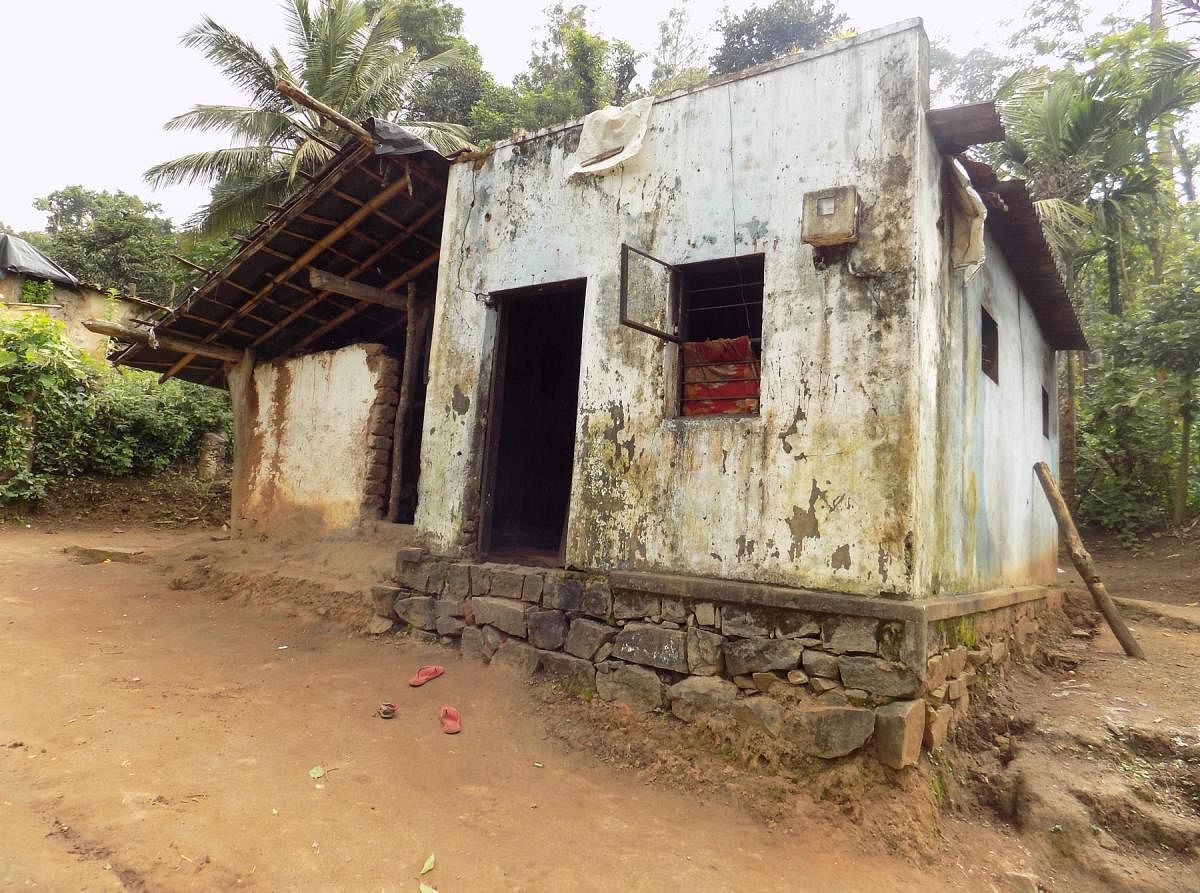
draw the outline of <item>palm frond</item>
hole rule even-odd
[[[236,137],[264,144],[274,144],[288,134],[295,131],[297,125],[287,115],[273,109],[262,109],[245,106],[217,105],[197,105],[190,110],[167,121],[163,128],[168,131],[189,130],[227,132]]]
[[[195,153],[153,166],[144,175],[144,179],[153,187],[239,178],[244,178],[269,166],[279,153],[273,146],[234,146],[206,152]]]
[[[217,23],[209,17],[205,17],[202,23],[186,32],[181,41],[182,45],[189,48],[199,48],[205,57],[216,65],[233,85],[248,94],[253,104],[266,108],[283,108],[282,98],[274,90],[276,75],[269,60],[251,44]]]

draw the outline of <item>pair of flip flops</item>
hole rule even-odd
[[[443,706],[439,712],[439,719],[443,732],[447,734],[458,734],[461,730],[461,716],[455,707]],[[409,682],[410,687],[419,687],[444,674],[444,667],[436,665],[430,665],[419,668]],[[379,706],[378,711],[379,716],[384,719],[392,719],[396,714],[396,704],[386,703]]]

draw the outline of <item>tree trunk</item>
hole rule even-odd
[[[1193,161],[1184,143],[1175,130],[1171,128],[1170,137],[1177,158],[1182,180],[1182,185],[1187,202],[1192,203],[1196,202],[1196,195],[1194,179],[1194,166]]]
[[[1193,389],[1190,385],[1185,392],[1180,413],[1182,428],[1177,481],[1173,510],[1173,520],[1176,525],[1182,526],[1186,522],[1189,490],[1191,456],[1191,431],[1194,419]]]
[[[1118,255],[1118,248],[1116,240],[1110,236],[1106,241],[1105,247],[1108,293],[1108,309],[1111,314],[1118,317],[1123,315],[1123,299],[1121,291],[1120,270]]]
[[[1071,512],[1077,509],[1075,432],[1076,427],[1075,398],[1076,383],[1075,378],[1075,354],[1065,353],[1065,368],[1060,375],[1059,414],[1059,475],[1060,489]]]

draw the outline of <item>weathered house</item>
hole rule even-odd
[[[929,111],[926,37],[911,21],[707,84],[500,145],[450,164],[430,151],[396,155],[387,140],[349,147],[160,329],[160,348],[132,345],[117,360],[219,384],[227,372],[240,413],[235,527],[279,530],[303,518],[314,533],[389,516],[413,521],[384,612],[463,642],[643,706],[704,696],[733,699],[734,685],[683,677],[730,677],[749,688],[754,673],[790,673],[794,683],[809,682],[827,705],[794,730],[827,757],[862,744],[879,720],[882,743],[928,722],[935,744],[977,671],[1028,642],[1053,593],[1057,532],[1032,471],[1034,461],[1057,462],[1055,352],[1086,346],[1023,183],[998,181],[987,166],[959,156],[970,146],[1003,138],[991,105]],[[230,351],[208,357],[162,347],[164,332]]]
[[[68,339],[80,349],[101,359],[109,345],[108,337],[88,330],[83,322],[90,318],[109,318],[120,324],[135,324],[138,319],[152,320],[165,308],[135,296],[111,295],[97,287],[85,284],[25,240],[12,235],[0,234],[0,306],[12,313],[39,313],[62,322]],[[53,286],[43,303],[32,303],[27,300],[25,285],[29,282],[49,282]]]

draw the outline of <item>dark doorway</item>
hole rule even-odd
[[[493,294],[499,303],[499,324],[488,436],[488,465],[485,473],[481,547],[487,558],[548,565],[561,565],[573,468],[585,286],[585,279],[565,283]]]

